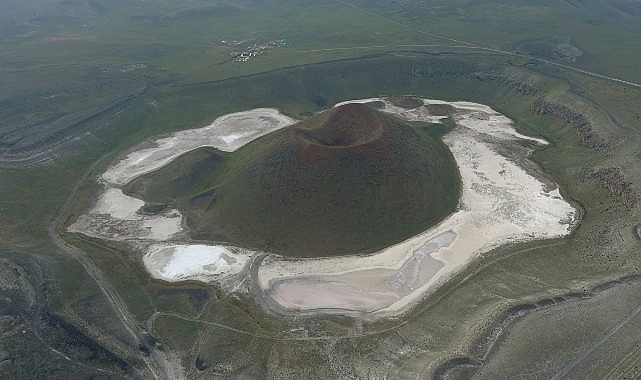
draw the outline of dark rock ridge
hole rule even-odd
[[[600,151],[604,151],[610,148],[610,144],[595,131],[590,121],[582,114],[572,111],[568,107],[547,101],[539,98],[534,105],[534,110],[537,114],[544,115],[553,115],[562,119],[574,127],[581,138],[586,147]]]
[[[603,168],[593,172],[591,176],[598,181],[600,185],[608,190],[614,198],[626,205],[628,208],[632,208],[637,204],[641,197],[630,181],[626,181],[619,168],[610,167],[608,168]]]
[[[411,77],[421,79],[429,79],[447,77],[458,77],[471,79],[484,82],[495,82],[517,91],[523,95],[530,96],[539,93],[540,89],[534,84],[530,82],[522,80],[518,78],[496,73],[480,72],[462,69],[449,69],[451,68],[428,65],[421,66],[417,65],[404,69],[403,72]]]

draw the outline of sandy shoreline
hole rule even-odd
[[[146,268],[154,278],[169,281],[179,281],[188,280],[207,281],[210,276],[223,276],[241,272],[249,259],[249,255],[236,252],[227,247],[203,245],[180,245],[154,245],[148,248],[148,253],[143,258],[143,262]]]
[[[158,241],[164,241],[180,235],[184,230],[182,214],[177,209],[168,209],[157,215],[149,215],[141,212],[145,202],[139,199],[125,195],[120,188],[107,187],[99,196],[95,205],[88,214],[82,215],[78,220],[68,227],[69,232],[79,232],[94,237],[120,241],[138,239],[144,239]]]
[[[189,151],[205,146],[210,146],[223,151],[231,152],[259,137],[273,131],[294,123],[295,121],[274,109],[264,108],[224,115],[218,118],[213,122],[205,127],[177,132],[167,137],[154,140],[150,147],[135,150],[131,153],[111,166],[103,173],[102,178],[110,185],[116,187],[122,186],[139,176],[161,168],[177,157]]]
[[[199,280],[219,282],[232,275],[257,276],[254,280],[277,309],[307,311],[348,310],[380,315],[399,314],[432,291],[480,254],[510,242],[558,237],[568,234],[576,221],[576,210],[560,196],[558,188],[539,179],[546,176],[527,160],[530,150],[518,141],[526,140],[533,144],[546,145],[545,140],[522,135],[515,130],[511,120],[484,105],[466,102],[449,102],[425,99],[423,104],[449,104],[455,108],[454,119],[459,127],[442,138],[455,157],[462,178],[462,195],[458,210],[436,226],[393,246],[368,255],[292,260],[269,254],[253,274],[247,270],[247,264],[257,252],[213,245],[190,245],[179,240],[185,233],[181,224],[182,217],[176,209],[159,216],[143,216],[138,212],[144,201],[123,195],[119,188],[137,176],[156,170],[187,151],[206,146],[232,151],[258,137],[295,122],[274,109],[260,109],[223,116],[204,128],[175,133],[131,153],[108,168],[102,177],[107,184],[95,207],[71,226],[70,230],[110,239],[149,241],[143,261],[151,276],[167,281]],[[383,110],[407,120],[435,122],[444,117],[431,115],[424,106],[410,110],[397,107],[379,97],[350,101],[363,103],[380,100],[385,104]],[[148,228],[124,225],[116,234],[118,221],[152,225]],[[172,240],[177,242],[160,246],[153,241]],[[103,226],[111,223],[108,234]],[[499,154],[508,150],[510,157]]]

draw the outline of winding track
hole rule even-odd
[[[110,284],[93,260],[83,251],[63,240],[58,233],[58,229],[62,223],[70,207],[77,195],[81,187],[98,164],[112,154],[110,153],[105,155],[92,164],[79,180],[49,228],[49,235],[55,245],[80,263],[97,284],[127,331],[131,335],[138,346],[148,352],[148,356],[142,355],[142,358],[155,379],[176,379],[180,377],[180,373],[175,370],[163,352],[159,350],[149,338],[147,332],[138,326],[128,310],[126,305],[118,293]]]

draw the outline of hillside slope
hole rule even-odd
[[[374,251],[409,237],[435,224],[455,209],[459,196],[459,178],[454,159],[443,143],[418,132],[399,120],[361,104],[349,104],[322,113],[297,124],[263,137],[228,155],[209,149],[202,149],[184,156],[169,166],[133,182],[129,190],[155,202],[173,203],[187,214],[193,238],[229,242],[237,245],[295,256],[320,256]]]

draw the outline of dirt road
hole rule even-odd
[[[134,339],[141,352],[141,356],[154,379],[178,379],[182,377],[181,370],[173,367],[164,353],[157,348],[154,342],[146,331],[137,325],[117,291],[111,285],[98,267],[86,253],[63,240],[57,232],[66,215],[68,210],[78,193],[81,187],[97,165],[112,154],[107,154],[94,163],[79,180],[51,225],[49,229],[49,235],[56,246],[79,262],[97,284],[116,313],[119,319],[125,328]],[[142,354],[148,352],[148,356]]]

